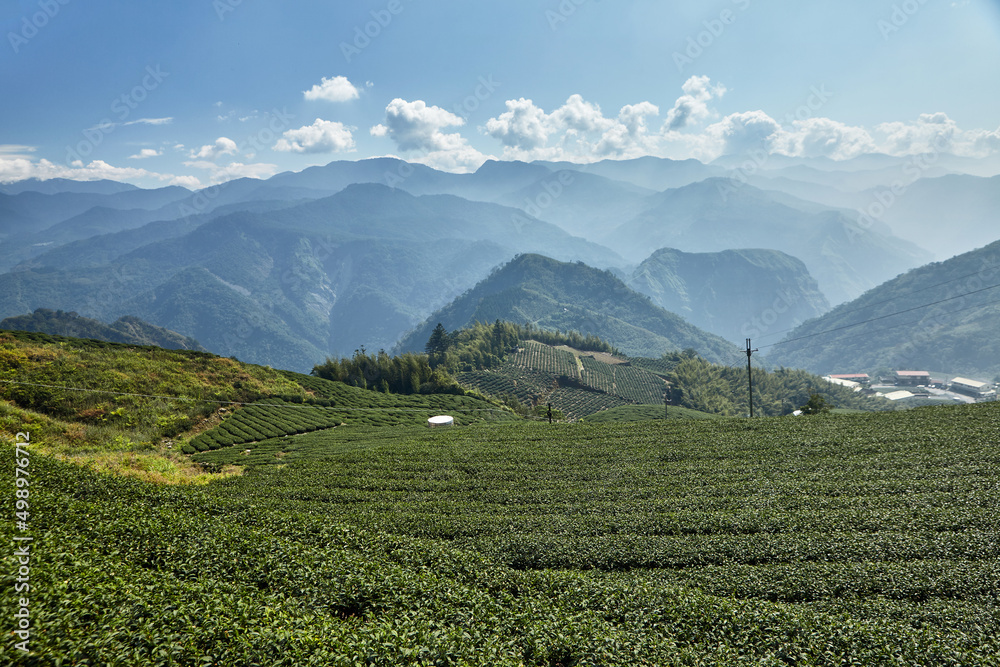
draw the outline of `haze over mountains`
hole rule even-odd
[[[858,298],[907,271],[996,240],[1000,181],[983,173],[954,173],[969,166],[944,156],[900,192],[876,219],[868,206],[908,168],[905,159],[874,155],[842,162],[774,157],[750,171],[741,161],[698,162],[648,158],[590,163],[490,161],[471,174],[453,174],[391,158],[336,162],[263,180],[240,179],[195,193],[179,187],[145,190],[116,182],[28,181],[0,186],[0,290],[0,319],[44,308],[74,311],[106,322],[130,315],[194,338],[212,352],[303,371],[329,355],[348,355],[357,347],[417,349],[436,315],[451,329],[478,318],[519,320],[600,335],[629,353],[657,356],[669,348],[694,347],[713,360],[732,354],[731,343],[790,329]],[[835,359],[811,360],[789,353],[774,359],[826,373]],[[531,256],[492,273],[518,255]]]

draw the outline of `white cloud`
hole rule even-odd
[[[306,100],[311,101],[322,100],[332,102],[345,102],[359,97],[359,91],[345,76],[337,76],[332,78],[323,78],[321,83],[313,86],[310,90],[304,91],[303,95]]]
[[[659,108],[649,101],[623,107],[616,118],[605,117],[598,105],[587,101],[580,95],[574,94],[561,106],[548,114],[529,99],[507,100],[506,105],[507,111],[487,121],[482,131],[504,144],[504,158],[525,160],[542,159],[588,161],[611,156],[621,158],[648,154],[653,148],[646,124],[646,117],[659,115]]]
[[[14,144],[0,144],[0,159],[17,157],[22,158],[27,158],[29,154],[34,152],[38,149],[33,146]]]
[[[452,149],[429,152],[410,159],[410,161],[420,163],[442,171],[457,173],[466,173],[473,172],[489,159],[496,159],[492,156],[485,155],[471,146],[464,144]]]
[[[516,149],[529,150],[539,148],[545,145],[551,132],[548,117],[543,110],[535,105],[531,99],[521,98],[517,100],[508,100],[506,104],[507,110],[498,117],[489,119],[484,127],[488,134],[501,141],[503,145]]]
[[[193,190],[201,189],[203,185],[197,177],[190,175],[183,175],[179,176],[175,176],[169,184],[184,187]]]
[[[726,89],[721,83],[712,87],[709,76],[692,76],[682,85],[682,90],[685,94],[676,100],[674,107],[668,112],[665,123],[665,130],[674,131],[682,129],[688,126],[708,119],[712,114],[707,104],[714,99],[719,99],[726,93]]]
[[[791,128],[785,128],[778,139],[778,151],[786,155],[806,157],[826,157],[836,160],[850,159],[865,154],[877,152],[878,148],[873,138],[864,128],[851,126],[826,118],[812,118],[794,121]]]
[[[710,140],[716,142],[720,155],[737,155],[753,150],[763,149],[769,152],[774,148],[776,140],[780,137],[781,127],[779,123],[764,112],[760,110],[730,114],[719,122],[706,128],[704,136]]]
[[[624,127],[630,136],[635,136],[640,135],[646,132],[646,117],[659,115],[660,111],[659,107],[649,102],[642,102],[635,105],[627,105],[622,108],[619,113],[618,120]]]
[[[134,155],[129,156],[129,159],[144,159],[161,156],[164,153],[160,150],[145,148],[146,149],[141,149],[139,153]]]
[[[411,102],[396,98],[386,106],[385,122],[370,128],[370,134],[375,137],[386,137],[392,140],[400,151],[419,151],[420,155],[408,159],[439,169],[456,172],[466,172],[476,169],[488,158],[470,145],[461,134],[443,132],[446,128],[463,126],[466,122],[461,117],[436,106],[428,106],[422,99]]]
[[[996,131],[976,130],[969,133],[972,140],[972,149],[975,154],[984,156],[1000,152],[1000,126]]]
[[[599,106],[585,101],[581,95],[575,94],[569,97],[564,105],[551,114],[550,120],[556,127],[567,131],[580,133],[603,132],[613,127],[613,122],[603,116]]]
[[[209,172],[210,183],[215,184],[239,178],[248,178],[263,179],[274,175],[278,169],[277,165],[264,163],[256,163],[246,164],[238,162],[233,162],[227,165],[219,165],[214,162],[202,160],[184,162],[184,165],[190,168],[205,170]]]
[[[86,165],[78,161],[68,165],[57,164],[45,159],[36,161],[23,157],[8,157],[0,154],[0,183],[7,183],[34,178],[41,180],[60,178],[83,181],[101,180],[106,179],[126,182],[152,180],[168,185],[181,185],[189,188],[194,177],[152,172],[145,169],[128,167],[117,167],[100,160],[95,160]]]
[[[882,137],[881,145],[884,151],[894,155],[906,155],[944,151],[960,153],[966,140],[956,123],[944,113],[921,114],[916,122],[893,122],[883,123],[874,128]]]
[[[355,128],[346,126],[339,122],[318,119],[311,125],[286,131],[275,145],[274,150],[286,152],[307,153],[326,153],[349,152],[355,150],[355,143],[352,133]]]
[[[420,150],[429,152],[454,149],[464,144],[465,140],[458,133],[448,134],[441,132],[443,128],[465,125],[465,121],[460,117],[437,106],[428,106],[422,99],[411,102],[396,98],[387,105],[385,123],[373,127],[370,132],[373,137],[390,137],[401,151]]]
[[[190,157],[197,160],[214,160],[223,155],[236,155],[238,148],[236,142],[226,137],[219,137],[213,144],[205,145],[196,151],[191,151]]]

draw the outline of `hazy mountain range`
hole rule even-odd
[[[0,317],[23,315],[39,308],[73,311],[105,322],[131,315],[196,339],[213,352],[304,371],[328,355],[344,355],[361,346],[391,349],[409,332],[423,330],[434,312],[475,315],[517,318],[606,336],[620,348],[654,357],[668,346],[702,347],[705,355],[719,355],[722,342],[776,335],[840,307],[909,270],[995,240],[999,180],[959,159],[942,156],[880,210],[869,206],[908,171],[906,159],[870,155],[846,162],[773,157],[749,171],[745,161],[675,161],[653,158],[587,164],[489,161],[473,174],[453,174],[391,158],[336,162],[263,180],[239,179],[195,193],[176,186],[147,191],[117,182],[25,181],[0,187]],[[530,263],[548,278],[524,270],[522,284],[504,283],[529,305],[499,306],[491,271],[521,254],[542,255],[557,261]],[[593,274],[617,281],[611,289],[629,309],[566,285],[580,278],[578,262],[601,270]],[[472,293],[490,294],[487,305],[469,303]],[[420,346],[411,332],[405,345]],[[665,329],[648,325],[659,317]]]

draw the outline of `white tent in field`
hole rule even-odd
[[[428,427],[454,426],[454,418],[450,416],[436,416],[428,419]]]

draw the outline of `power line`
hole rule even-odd
[[[991,265],[985,266],[974,272],[932,285],[909,291],[909,295],[915,294],[933,289],[980,274],[987,269],[996,268],[1000,267],[1000,263],[996,263]],[[846,315],[876,306],[891,302],[897,300],[894,298],[863,304],[852,310],[851,309],[840,315]],[[788,329],[762,334],[761,338],[771,337],[792,331],[799,327],[794,327]],[[765,345],[766,348],[771,345]]]
[[[918,319],[902,323],[894,324],[870,331],[861,332],[843,336],[839,336],[824,344],[837,342],[848,341],[858,338],[869,337],[891,330],[906,326],[914,326],[921,323],[923,319]],[[946,312],[947,315],[952,315],[974,309],[981,308],[985,305],[989,305],[1000,304],[1000,299],[983,304],[977,304]],[[798,352],[822,348],[823,344],[808,346],[796,348]]]
[[[764,345],[765,348],[770,348],[812,338],[823,335],[886,319],[903,314],[926,308],[969,296],[1000,287],[1000,284],[997,284],[962,294],[906,309],[889,314],[876,317],[850,324],[819,332],[809,334],[795,338],[781,341],[773,344]],[[990,305],[998,302],[990,302],[973,307],[981,307],[981,305]]]

